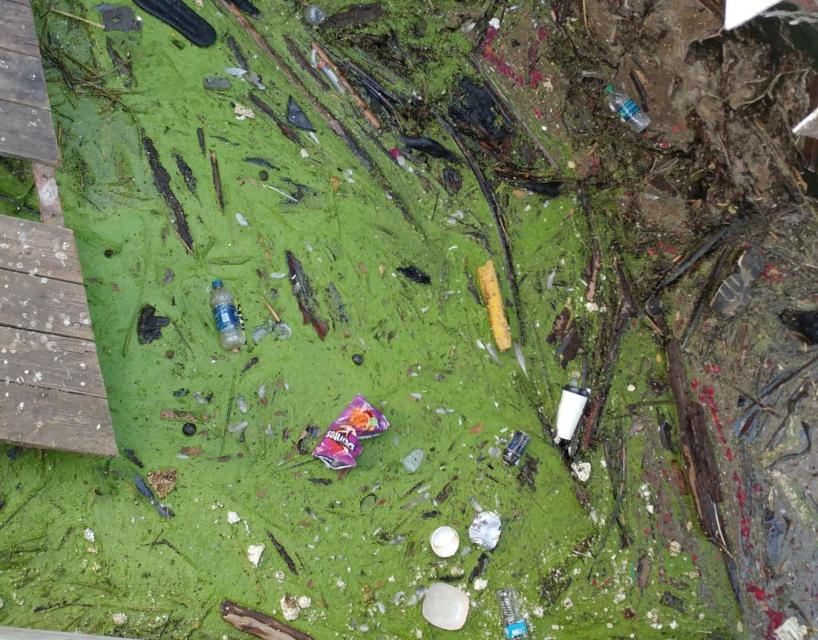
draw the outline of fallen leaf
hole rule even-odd
[[[193,456],[193,457],[202,455],[205,452],[201,448],[197,447],[185,447],[181,449],[181,454],[189,456]]]

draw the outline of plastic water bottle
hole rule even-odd
[[[223,284],[221,280],[217,279],[212,282],[213,291],[211,302],[214,317],[220,336],[222,346],[228,350],[236,350],[246,343],[246,339],[238,315],[237,309],[232,294]]]
[[[507,589],[499,589],[496,594],[501,613],[504,630],[504,637],[507,639],[524,638],[528,637],[528,626],[521,611],[517,595],[513,590]]]
[[[622,92],[616,90],[613,85],[609,84],[604,89],[611,111],[618,114],[623,123],[626,123],[635,133],[640,133],[648,127],[651,121],[634,100]]]

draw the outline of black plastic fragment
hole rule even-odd
[[[161,329],[170,323],[170,318],[155,315],[156,308],[151,305],[146,304],[142,308],[139,315],[137,327],[138,339],[141,344],[153,342],[161,337]]]
[[[290,124],[297,128],[311,132],[317,131],[311,122],[301,108],[295,101],[292,96],[288,96],[287,113],[287,119]]]
[[[397,271],[402,275],[413,282],[424,285],[431,285],[431,279],[429,275],[414,265],[405,266],[397,267]]]
[[[105,31],[120,31],[125,32],[142,30],[142,23],[136,17],[132,7],[124,5],[99,4],[96,8],[100,14]]]
[[[810,345],[814,345],[818,344],[818,310],[799,311],[787,310],[782,313],[780,317],[784,325],[791,330],[799,334],[800,337]]]
[[[411,137],[400,135],[400,142],[411,149],[418,151],[437,158],[448,160],[455,162],[461,162],[460,158],[454,153],[435,140],[425,137]]]
[[[139,7],[170,26],[195,45],[201,47],[208,47],[214,44],[216,40],[216,32],[210,24],[180,0],[133,0]]]

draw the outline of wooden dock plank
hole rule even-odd
[[[0,325],[17,328],[89,340],[94,340],[84,287],[77,284],[4,270],[0,270]]]
[[[56,166],[60,164],[60,154],[55,135],[50,111],[0,99],[0,155],[41,162],[49,165]]]
[[[0,269],[3,269],[53,278],[79,284],[83,282],[81,267],[77,254],[75,240],[72,231],[63,227],[42,224],[8,216],[0,215]]]
[[[106,399],[98,397],[5,382],[0,384],[0,441],[35,447],[108,456],[118,455]]]
[[[0,0],[0,15],[3,19],[0,23],[0,48],[27,55],[36,56],[40,55],[37,36],[34,26],[33,14],[28,1],[10,0]]]
[[[94,342],[90,341],[4,327],[0,327],[0,381],[22,384],[102,397],[107,397]]]
[[[5,100],[39,108],[50,111],[50,105],[46,88],[41,61],[39,55],[35,56],[21,54],[16,52],[0,49],[0,94]]]

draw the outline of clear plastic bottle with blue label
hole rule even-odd
[[[526,638],[529,636],[528,627],[520,607],[518,597],[516,592],[510,589],[499,589],[496,594],[498,603],[500,608],[502,621],[504,630],[504,635],[505,639]]]
[[[604,90],[607,97],[610,110],[619,115],[621,121],[629,126],[635,133],[640,133],[646,129],[650,124],[651,120],[634,100],[624,93],[616,90],[613,85],[607,84]]]
[[[237,350],[246,343],[246,338],[238,314],[234,299],[230,291],[224,287],[223,282],[217,279],[212,282],[213,291],[211,302],[214,317],[220,336],[222,346],[228,350]]]

